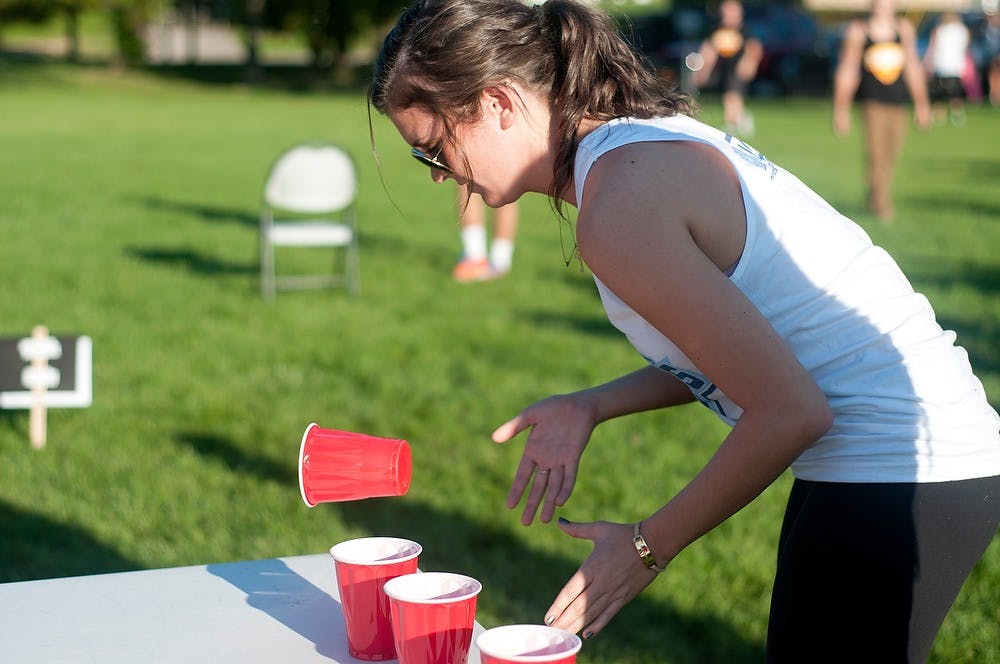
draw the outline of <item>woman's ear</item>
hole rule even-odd
[[[499,120],[501,129],[506,131],[512,124],[517,110],[514,90],[506,86],[489,86],[482,91],[482,109],[485,116],[495,117]]]

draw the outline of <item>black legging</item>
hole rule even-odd
[[[1000,520],[1000,476],[960,481],[917,484],[852,484],[795,480],[791,491],[779,541],[777,569],[772,596],[767,641],[767,661],[774,664],[827,662],[918,663],[927,661],[935,637],[962,584],[993,538]]]

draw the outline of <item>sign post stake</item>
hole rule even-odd
[[[46,385],[38,381],[31,389],[33,397],[33,402],[30,410],[29,431],[31,445],[35,449],[41,449],[45,447],[47,435],[47,414],[45,402]],[[48,338],[48,328],[42,325],[33,327],[32,338],[38,340]],[[32,358],[30,365],[40,371],[49,363],[45,357],[39,355]]]

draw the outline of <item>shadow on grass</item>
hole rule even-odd
[[[1000,268],[968,261],[962,262],[927,260],[914,261],[906,272],[919,292],[931,289],[946,291],[957,285],[968,287],[980,292],[985,298],[996,298],[1000,292]],[[957,343],[968,351],[973,368],[977,374],[1000,373],[1000,354],[996,346],[997,332],[996,325],[990,322],[990,318],[977,311],[972,311],[965,317],[943,315],[938,313],[938,322],[945,329],[954,330],[958,336]]]
[[[264,455],[249,452],[239,447],[231,440],[225,437],[210,433],[186,431],[175,433],[175,439],[178,445],[191,448],[202,457],[218,460],[233,472],[242,475],[251,475],[263,480],[276,482],[284,486],[294,486],[298,483],[297,470],[294,466],[284,462],[280,463]]]
[[[142,565],[121,555],[116,551],[102,544],[81,528],[57,522],[47,517],[26,511],[0,502],[0,583],[60,577],[129,571],[143,569]]]
[[[187,202],[170,200],[158,197],[149,196],[139,198],[138,202],[153,210],[164,212],[176,213],[180,215],[199,218],[204,221],[215,223],[236,223],[243,226],[256,229],[259,223],[257,216],[242,209],[220,207]]]
[[[907,273],[911,280],[920,287],[931,286],[937,288],[948,288],[956,284],[970,287],[989,297],[1000,292],[1000,266],[986,265],[970,261],[943,261],[939,259],[928,257],[928,259],[913,262],[908,268]]]
[[[1000,219],[1000,203],[986,201],[979,199],[964,199],[955,195],[959,192],[931,192],[925,195],[907,195],[904,202],[908,206],[926,213],[939,213],[944,223],[957,216],[972,215],[988,217],[994,220]]]
[[[978,182],[993,188],[1000,177],[1000,159],[994,159],[983,157],[971,157],[967,158],[939,158],[930,163],[925,164],[925,169],[928,175],[928,181],[932,182],[940,178],[942,173],[946,173],[950,178],[960,180],[964,182]]]
[[[336,505],[342,519],[375,535],[399,535],[422,543],[420,566],[424,571],[453,571],[470,575],[480,580],[484,586],[479,603],[506,624],[541,621],[545,611],[564,583],[577,569],[583,559],[563,557],[525,547],[508,529],[474,521],[457,511],[446,511],[404,498],[371,500]],[[764,656],[763,644],[748,640],[723,620],[713,615],[683,613],[666,603],[645,598],[641,594],[599,635],[584,645],[583,654],[597,661],[624,659],[700,663],[705,661],[760,662]],[[652,653],[662,653],[667,646],[671,655],[662,659]]]
[[[540,310],[522,313],[524,316],[531,319],[535,325],[549,328],[556,327],[578,331],[590,335],[597,335],[615,337],[622,337],[621,333],[609,323],[605,316],[588,316],[572,315],[565,313]]]
[[[242,64],[147,65],[140,70],[162,77],[183,80],[205,85],[226,86],[248,86],[304,94],[320,92],[353,92],[363,95],[371,79],[371,65],[361,65],[342,69],[316,68],[307,64],[265,64],[252,71]]]
[[[194,273],[212,275],[228,274],[235,275],[255,275],[259,273],[259,265],[255,262],[246,262],[240,263],[219,259],[197,249],[183,248],[160,248],[150,247],[146,248],[130,247],[125,250],[127,255],[148,262],[171,266],[183,267]]]
[[[995,189],[996,183],[1000,178],[1000,159],[980,158],[954,158],[934,159],[933,164],[924,166],[925,175],[920,180],[929,183],[937,183],[943,189],[925,189],[920,195],[908,195],[904,201],[908,206],[919,207],[922,211],[940,214],[942,219],[947,221],[956,216],[973,215],[988,217],[994,220],[1000,219],[1000,204],[995,195],[988,195]],[[982,195],[975,198],[963,198],[968,192],[969,186],[982,188]],[[948,183],[956,183],[946,190]]]
[[[214,86],[235,86],[279,90],[294,93],[339,92],[353,92],[363,95],[371,79],[371,65],[365,64],[337,69],[327,68],[316,68],[307,64],[263,64],[254,72],[241,63],[226,64],[201,63],[195,64],[146,65],[126,68],[132,71],[142,72],[163,78]],[[107,59],[83,58],[76,62],[68,62],[65,57],[26,50],[2,50],[0,56],[0,83],[41,83],[39,76],[45,76],[47,84],[64,80],[51,69],[56,66],[81,69],[97,69],[114,70],[123,68]]]

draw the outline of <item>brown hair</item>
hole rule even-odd
[[[454,140],[454,128],[459,122],[477,119],[480,92],[487,87],[515,80],[543,94],[555,105],[560,136],[550,195],[558,212],[562,210],[559,194],[572,179],[577,130],[582,119],[609,120],[618,117],[648,118],[693,113],[693,101],[659,79],[621,35],[616,24],[606,14],[574,0],[550,0],[534,7],[519,0],[418,0],[404,12],[384,41],[375,63],[369,102],[382,113],[417,105],[444,119],[447,140]]]

